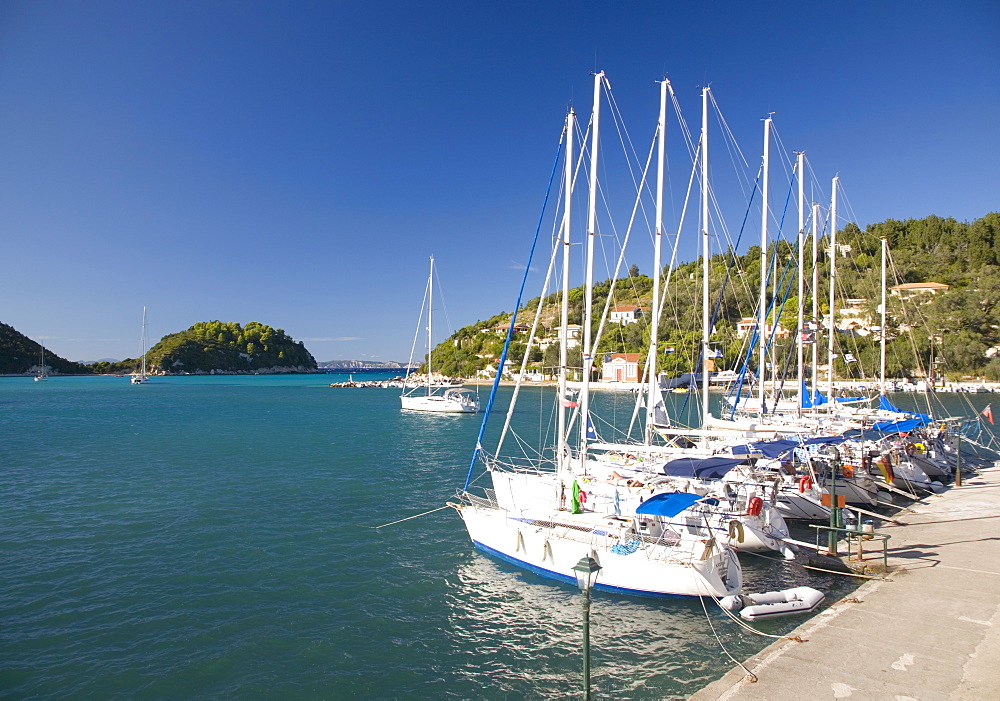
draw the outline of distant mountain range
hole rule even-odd
[[[333,370],[407,370],[408,364],[394,361],[387,361],[383,362],[377,361],[341,360],[333,360],[316,363],[320,369]],[[414,368],[418,368],[420,364],[412,364],[408,367]]]

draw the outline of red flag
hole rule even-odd
[[[986,408],[980,414],[985,418],[992,424],[994,424],[994,421],[991,408],[991,404],[988,404]]]

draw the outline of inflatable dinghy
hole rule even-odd
[[[802,586],[774,592],[728,596],[720,599],[720,605],[730,611],[739,611],[742,618],[752,621],[812,612],[820,605],[825,597],[823,593],[815,589]]]

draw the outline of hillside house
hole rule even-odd
[[[890,294],[898,297],[902,299],[909,299],[917,297],[924,297],[925,301],[929,301],[935,295],[940,292],[942,293],[947,292],[950,286],[946,284],[933,282],[923,282],[919,283],[904,283],[890,288]]]
[[[610,312],[609,319],[611,323],[631,324],[640,321],[644,314],[644,308],[632,305],[627,305],[623,306],[617,306]]]
[[[757,319],[750,317],[743,317],[737,324],[737,337],[741,339],[745,338],[748,334],[752,334],[756,330],[757,324]],[[791,332],[784,328],[779,324],[775,332],[776,338],[787,338]],[[768,323],[765,326],[765,337],[770,339],[772,331],[772,324]]]
[[[612,353],[604,356],[604,361],[602,365],[602,382],[639,382],[641,369],[640,364],[643,354],[635,353]]]
[[[514,335],[527,334],[530,330],[530,326],[523,324],[513,324],[513,331]],[[507,332],[510,327],[509,323],[503,324],[494,327],[494,332],[498,334],[506,336]]]
[[[582,326],[577,324],[569,324],[566,328],[567,341],[566,344],[567,350],[581,345],[581,340]],[[553,344],[559,342],[562,336],[562,326],[553,328],[553,332],[545,338],[540,340],[538,344],[539,348],[544,349]]]

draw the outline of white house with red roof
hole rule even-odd
[[[631,305],[625,305],[623,306],[617,306],[610,312],[609,321],[613,323],[629,324],[638,322],[642,318],[644,311],[642,307]]]

